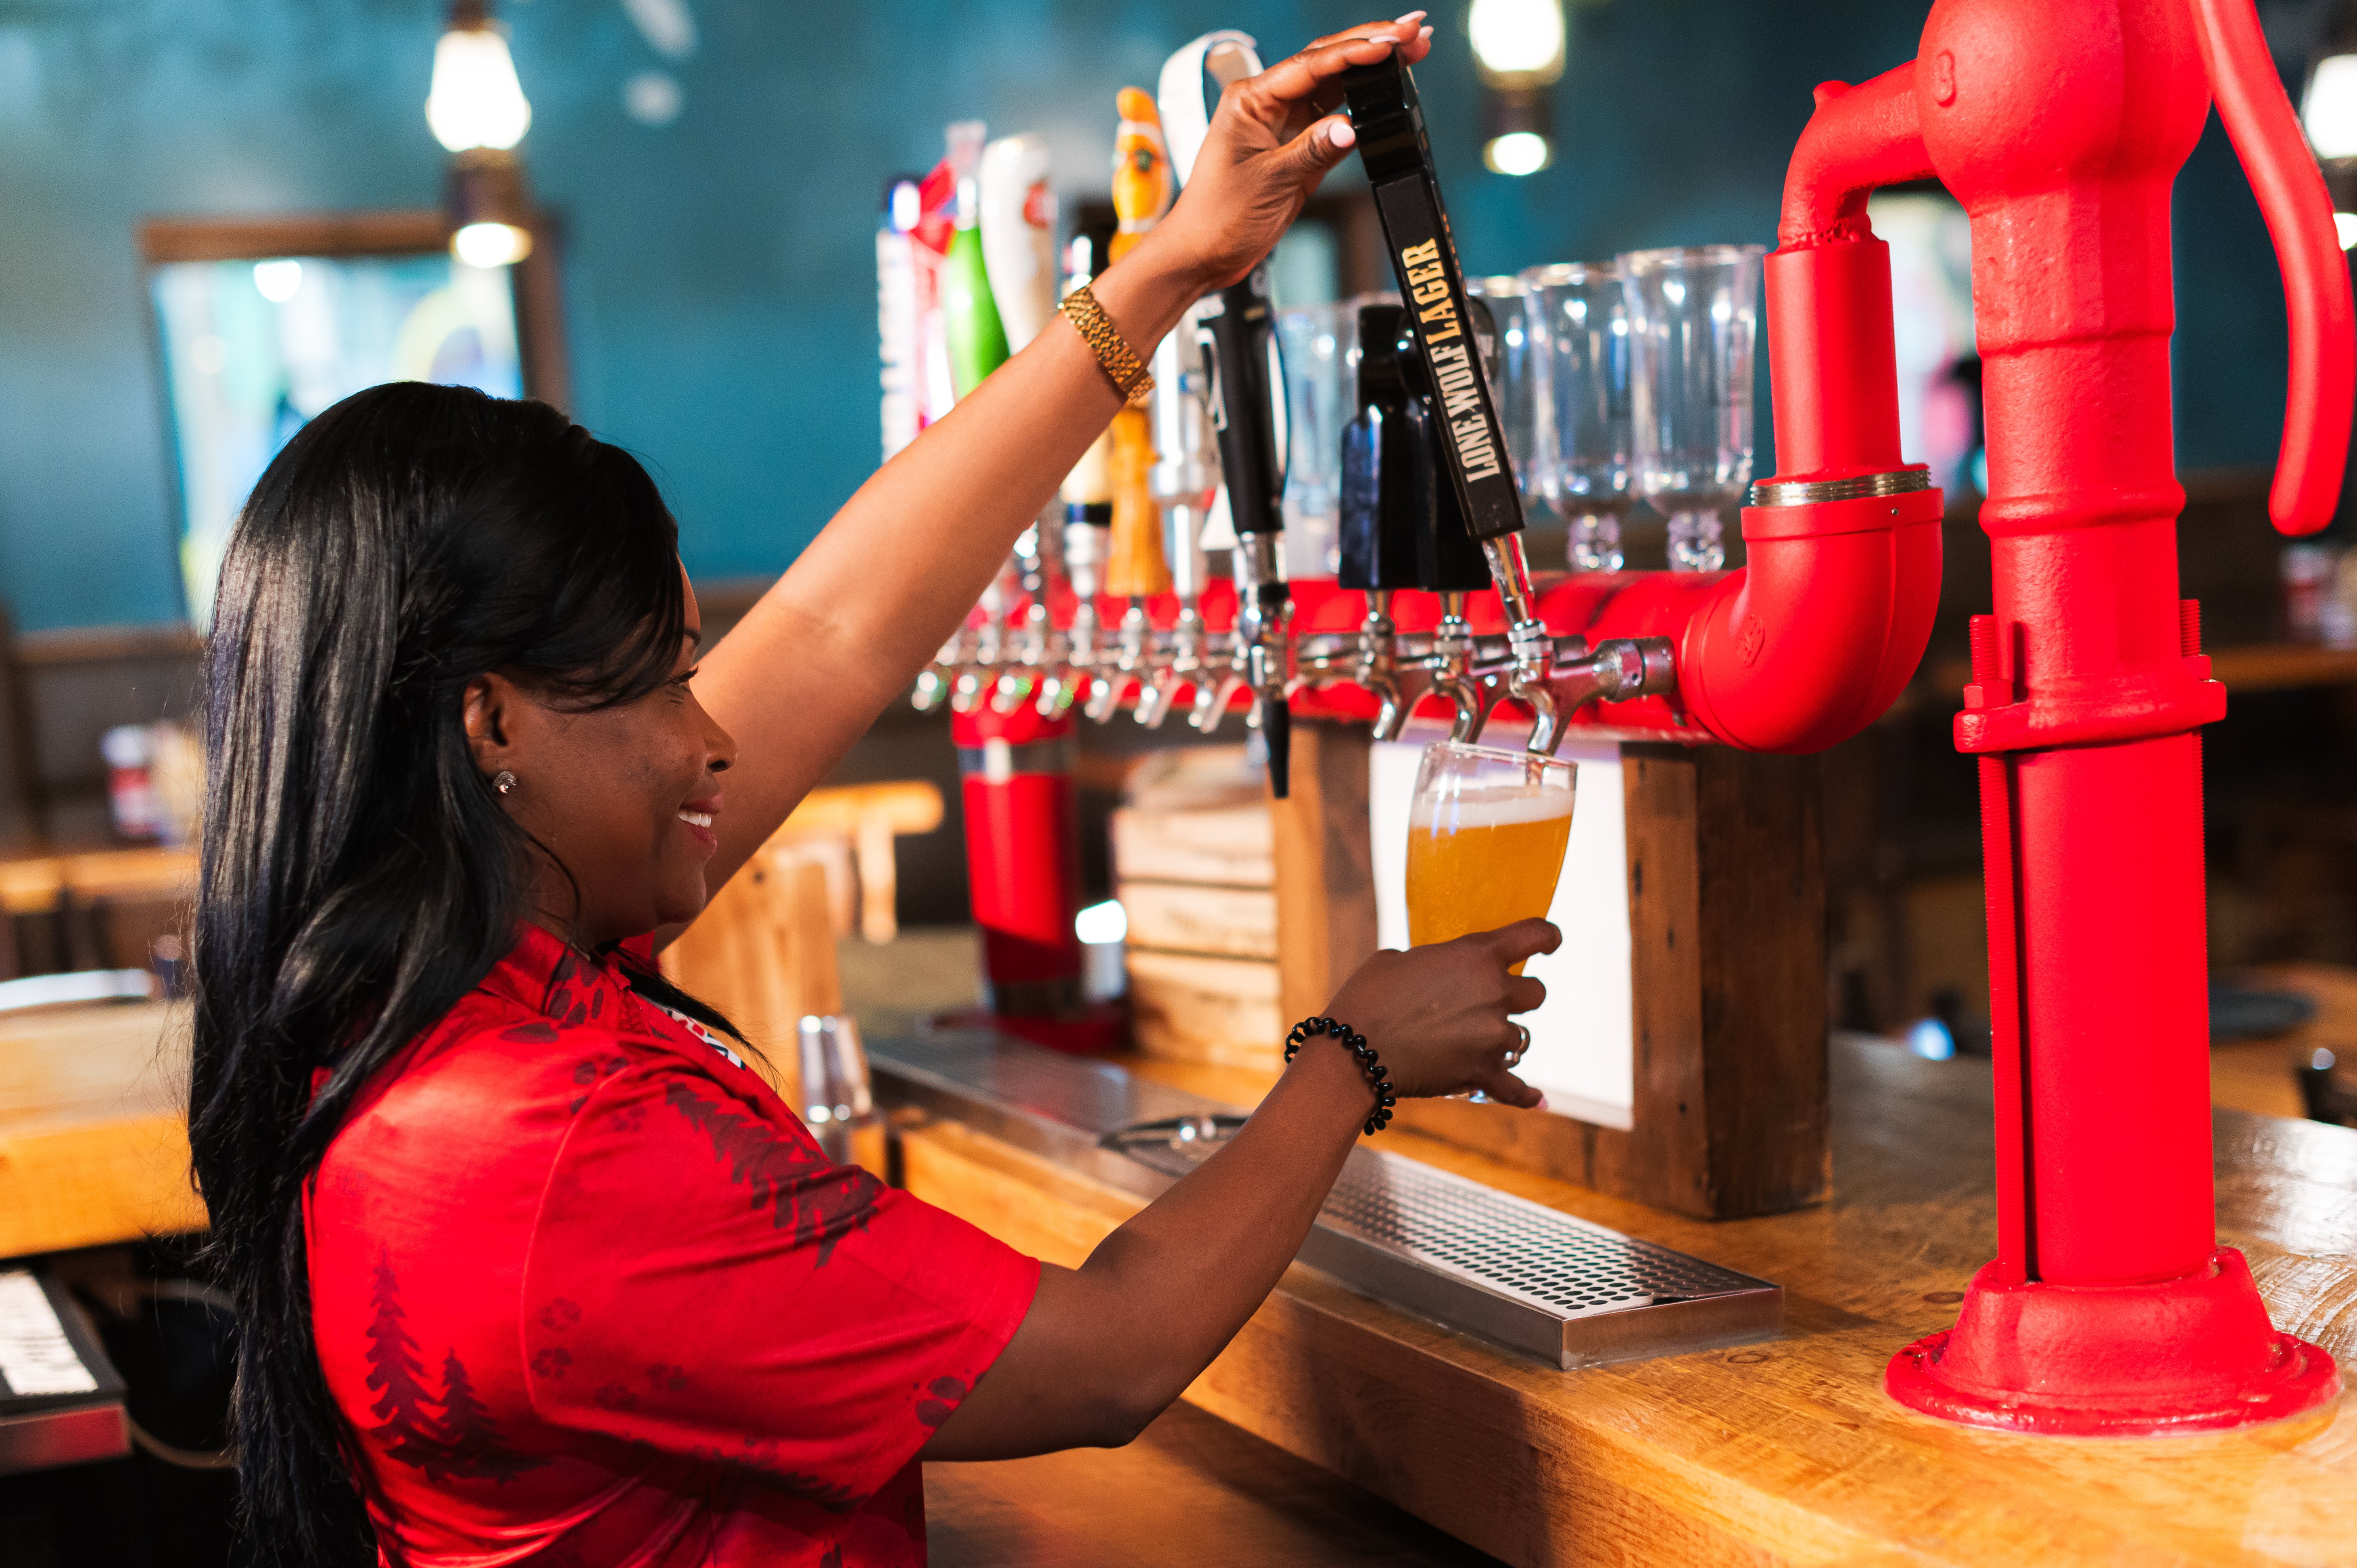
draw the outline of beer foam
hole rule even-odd
[[[1458,833],[1472,830],[1553,822],[1573,814],[1574,792],[1568,789],[1529,790],[1525,789],[1476,789],[1438,800],[1418,798],[1411,810],[1411,829],[1427,832],[1437,827]]]

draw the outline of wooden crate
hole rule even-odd
[[[1127,957],[1136,1044],[1143,1053],[1174,1060],[1272,1069],[1282,1065],[1284,1024],[1280,1021],[1277,967],[1274,961],[1133,950]]]
[[[1114,867],[1120,879],[1267,889],[1275,885],[1275,837],[1266,803],[1199,809],[1171,809],[1142,805],[1125,806],[1113,813],[1112,831]]]
[[[1112,820],[1116,892],[1128,916],[1128,970],[1138,1049],[1168,1059],[1273,1067],[1282,1061],[1282,1023],[1279,1019],[1275,832],[1262,779],[1244,767],[1242,748],[1192,748],[1151,758],[1132,774],[1127,802]]]
[[[1117,895],[1126,913],[1129,941],[1134,949],[1274,961],[1277,938],[1276,896],[1274,889],[1124,880],[1117,886]]]

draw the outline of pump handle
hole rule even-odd
[[[1157,97],[1174,171],[1180,185],[1186,184],[1208,132],[1210,116],[1203,93],[1203,77],[1209,69],[1223,90],[1230,81],[1258,73],[1262,70],[1256,52],[1256,41],[1249,35],[1231,28],[1209,32],[1182,47],[1167,59],[1157,80]]]
[[[2290,364],[2284,435],[2270,498],[2270,515],[2281,533],[2310,534],[2329,523],[2337,507],[2351,434],[2353,388],[2357,388],[2357,328],[2347,262],[2337,240],[2330,196],[2274,66],[2252,0],[2190,0],[2198,36],[2216,106],[2256,195],[2274,242],[2284,277],[2289,328]]]

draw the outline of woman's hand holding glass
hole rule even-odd
[[[1562,940],[1559,929],[1543,918],[1525,918],[1501,928],[1408,950],[1378,951],[1355,972],[1329,1004],[1329,1014],[1367,1037],[1401,1098],[1446,1096],[1478,1091],[1499,1102],[1529,1109],[1541,1104],[1543,1096],[1511,1072],[1507,1059],[1525,1044],[1523,1031],[1511,1015],[1534,1011],[1545,1000],[1544,984],[1515,972],[1529,957],[1555,950]],[[1340,1048],[1324,1040],[1312,1040],[1304,1049]]]

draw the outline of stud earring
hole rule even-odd
[[[518,783],[514,772],[502,769],[495,775],[492,783],[497,792],[504,796],[512,792]]]

